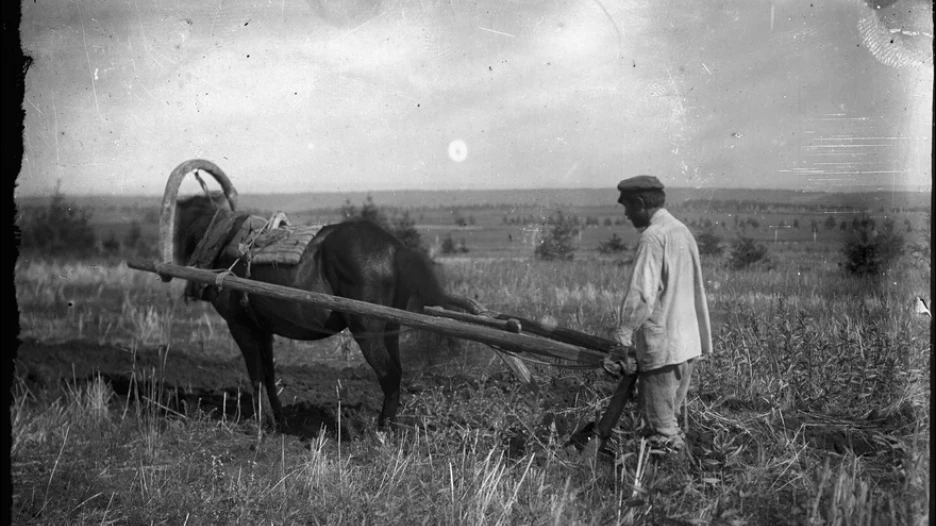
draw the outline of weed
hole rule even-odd
[[[768,249],[763,243],[759,243],[750,238],[743,236],[739,236],[732,244],[729,260],[730,266],[736,270],[747,268],[757,263],[767,261]]]

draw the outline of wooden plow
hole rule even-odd
[[[574,362],[581,365],[599,367],[615,342],[562,327],[551,328],[528,319],[496,313],[489,317],[447,310],[437,307],[426,307],[419,313],[351,299],[241,278],[229,273],[225,274],[199,268],[135,259],[127,262],[130,268],[154,273],[164,276],[217,285],[221,287],[291,301],[310,304],[338,311],[364,315],[453,337],[476,341],[513,353],[524,353]]]
[[[219,273],[209,270],[137,259],[126,262],[130,268],[155,273],[166,279],[170,277],[211,284],[236,290],[291,301],[306,303],[339,311],[365,315],[453,337],[476,341],[510,353],[524,353],[573,362],[582,366],[601,367],[608,352],[616,343],[610,340],[566,328],[546,326],[529,319],[491,312],[489,317],[447,310],[437,307],[426,307],[419,313],[331,295],[241,278],[229,273]],[[573,434],[569,444],[585,448],[583,458],[592,463],[604,448],[631,394],[637,374],[624,374],[605,412],[597,423],[589,425]]]

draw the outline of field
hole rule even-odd
[[[824,229],[813,239],[807,215],[759,214],[764,226],[800,218],[798,236],[761,227],[752,230],[770,246],[772,265],[730,271],[724,256],[705,259],[705,272],[716,337],[714,354],[699,364],[683,418],[690,449],[683,461],[644,459],[633,431],[633,404],[615,432],[614,457],[592,470],[566,442],[573,431],[598,417],[615,383],[601,371],[531,363],[540,391],[528,392],[484,345],[413,331],[403,334],[405,379],[400,428],[385,435],[374,428],[382,396],[373,374],[346,333],[312,344],[276,339],[277,372],[289,422],[287,434],[265,432],[254,413],[243,362],[221,319],[204,303],[183,303],[179,281],[168,283],[114,261],[58,261],[20,258],[14,272],[21,330],[11,402],[12,523],[295,524],[925,524],[929,522],[931,319],[913,311],[915,295],[929,297],[931,261],[907,252],[880,282],[846,276],[839,267],[840,229]],[[524,225],[504,224],[504,210],[463,206],[457,212],[475,217],[474,225],[452,227],[452,210],[412,210],[424,236],[464,236],[468,253],[436,259],[450,289],[495,309],[602,335],[608,329],[628,275],[627,254],[597,258],[594,246],[617,231],[629,245],[635,239],[631,226],[605,226],[603,211],[582,208],[577,215],[599,217],[599,225],[582,231],[583,256],[571,262],[535,262]],[[907,213],[913,233],[922,229],[923,213]]]

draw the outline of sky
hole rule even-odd
[[[58,187],[67,195],[161,195],[170,170],[192,157],[211,160],[225,170],[241,193],[335,192],[416,189],[614,188],[620,179],[640,174],[656,174],[667,186],[698,188],[781,188],[824,191],[893,188],[932,191],[932,8],[918,0],[730,0],[691,2],[680,0],[227,0],[192,2],[177,0],[24,1],[20,33],[23,50],[34,61],[25,78],[24,156],[14,196],[50,195]],[[922,42],[928,53],[923,66],[895,67],[882,62],[862,39],[861,25],[882,20],[896,28],[889,34]]]

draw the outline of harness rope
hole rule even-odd
[[[194,174],[195,177],[198,183],[199,183],[205,194],[209,199],[211,199],[211,195],[204,180],[199,176],[198,170],[196,170]]]

